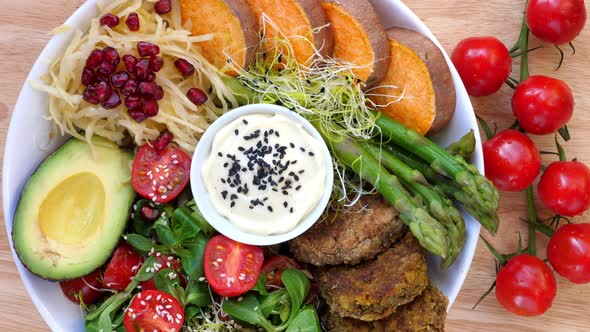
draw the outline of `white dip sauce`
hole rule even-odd
[[[202,176],[213,205],[219,213],[227,218],[240,229],[248,233],[265,235],[286,233],[291,230],[315,208],[323,194],[326,174],[323,144],[307,132],[302,125],[283,115],[259,114],[250,114],[238,118],[219,131],[213,140],[211,153],[202,170]]]

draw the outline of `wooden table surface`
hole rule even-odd
[[[458,299],[448,315],[447,331],[590,331],[590,286],[574,285],[559,278],[558,296],[551,310],[544,317],[532,318],[522,318],[511,315],[498,305],[493,294],[473,311],[472,306],[493,281],[495,272],[492,256],[480,241],[472,267]],[[83,0],[0,0],[0,150],[2,156],[5,138],[12,110],[23,82],[33,63],[50,37],[47,32],[59,25],[78,8]],[[475,35],[494,35],[511,47],[518,35],[525,0],[406,0],[407,5],[428,25],[449,53],[460,39]],[[557,72],[553,71],[558,61],[558,53],[553,47],[548,46],[532,54],[530,62],[531,73],[555,76],[566,81],[574,91],[576,102],[576,110],[569,127],[573,138],[566,146],[569,157],[577,156],[583,162],[590,163],[590,141],[584,137],[590,134],[590,96],[587,92],[590,81],[590,67],[585,59],[590,59],[590,27],[576,40],[577,55],[567,56],[564,66]],[[9,246],[5,229],[2,225],[0,229],[0,331],[45,331],[49,329],[34,307],[18,275]],[[501,219],[501,229],[492,241],[497,247],[507,251],[515,250],[518,231],[526,238],[526,230],[518,218],[526,216],[524,193],[509,194],[502,193],[500,213]],[[472,98],[477,113],[489,121],[494,121],[501,129],[513,123],[510,107],[511,90],[505,86],[497,95],[485,98]],[[552,149],[551,137],[535,137],[541,148]],[[590,221],[586,215],[576,221]],[[533,38],[531,43],[534,47],[540,43]],[[539,248],[544,245],[544,240],[540,240]],[[489,234],[483,234],[490,240]]]

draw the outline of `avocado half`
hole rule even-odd
[[[104,264],[108,260],[115,248],[126,225],[129,210],[136,195],[130,182],[132,154],[123,151],[116,145],[102,138],[93,138],[93,151],[87,142],[72,138],[44,161],[30,178],[22,193],[15,214],[12,234],[15,250],[23,264],[33,273],[45,279],[60,280],[77,278],[88,274]]]

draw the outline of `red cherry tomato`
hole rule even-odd
[[[515,130],[504,130],[496,135],[485,143],[483,147],[486,177],[491,180],[498,189],[508,191],[519,191],[525,189],[535,180],[541,169],[541,157],[533,141],[527,135]]]
[[[470,96],[485,96],[490,95],[498,91],[509,76],[512,70],[512,59],[505,45],[500,41],[493,37],[475,37],[465,39],[458,44],[452,53],[451,58]]]
[[[218,235],[210,239],[205,249],[204,258],[204,267],[205,277],[214,291],[221,296],[233,297],[241,295],[254,287],[258,279],[261,269],[264,257],[263,250],[255,246],[240,243],[230,239],[222,235]]]
[[[161,253],[158,257],[158,253],[155,253],[158,263],[162,265],[162,269],[173,269],[177,273],[182,284],[184,285],[186,281],[183,276],[179,273],[181,270],[181,263],[179,259],[171,256],[161,255]],[[157,290],[155,283],[154,278],[148,280],[141,283],[142,290]]]
[[[566,83],[560,80],[544,76],[531,76],[517,87],[512,98],[512,107],[513,113],[518,120],[521,127],[529,133],[536,135],[544,135],[553,133],[566,124],[571,118],[574,108],[574,98],[572,92]]]
[[[547,258],[557,273],[567,279],[574,283],[581,284],[590,282],[590,224],[586,223],[580,224],[568,224],[560,227],[552,237],[547,248]]]
[[[147,290],[139,293],[134,297],[125,313],[123,322],[126,332],[161,331],[165,331],[169,332],[174,331],[180,331],[184,323],[184,311],[181,304],[171,294],[156,290]]]
[[[569,43],[579,35],[585,25],[586,19],[586,10],[584,0],[529,0],[526,9],[526,20],[531,33],[541,40],[557,45]]]
[[[184,189],[189,181],[191,159],[183,150],[176,148],[166,147],[161,150],[157,150],[148,144],[144,144],[139,149],[135,157],[132,170],[132,184],[135,190],[143,197],[159,203],[166,203],[176,198]]]
[[[292,259],[285,256],[278,255],[269,258],[265,260],[261,272],[265,275],[266,279],[266,284],[267,288],[280,288],[284,287],[282,280],[281,281],[282,272],[290,268],[300,269],[299,264]]]
[[[557,291],[557,282],[550,268],[543,261],[536,257],[525,254],[521,254],[510,260],[499,272],[496,279],[496,297],[499,303],[510,312],[520,316],[537,316],[546,312],[551,306]]]
[[[89,304],[96,303],[104,294],[104,292],[100,290],[103,286],[101,274],[98,269],[90,274],[79,278],[60,282],[59,284],[62,291],[68,299],[75,303],[80,303]]]
[[[127,244],[123,243],[116,250],[108,265],[104,274],[103,283],[104,287],[115,290],[123,290],[126,288],[141,266],[142,262],[142,258]]]
[[[557,214],[564,216],[571,217],[581,214],[590,208],[590,169],[585,165],[576,161],[570,162],[554,162],[548,166],[543,174],[538,185],[538,190],[540,198],[547,207]]]

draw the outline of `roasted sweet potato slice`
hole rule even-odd
[[[369,96],[376,104],[383,105],[379,108],[385,114],[416,130],[423,135],[435,133],[444,127],[451,119],[455,110],[456,97],[451,74],[442,52],[430,39],[417,32],[400,28],[392,28],[386,32],[390,40],[391,54],[391,62],[385,77],[379,84],[380,88],[370,91]]]
[[[180,0],[181,12],[183,24],[190,23],[192,33],[196,35],[214,33],[214,39],[201,43],[203,55],[214,65],[219,68],[224,68],[229,58],[240,67],[247,67],[254,58],[257,46],[259,42],[258,34],[258,20],[248,5],[243,0]],[[228,69],[227,74],[236,74]]]
[[[258,18],[265,35],[269,42],[262,46],[266,49],[269,48],[274,48],[274,42],[275,38],[285,38],[290,42],[293,52],[292,56],[301,64],[309,65],[313,59],[314,53],[314,48],[320,51],[320,54],[326,56],[331,55],[333,43],[332,40],[332,30],[327,24],[327,19],[319,0],[245,0]]]
[[[322,4],[332,28],[334,39],[334,46],[333,57],[353,64],[359,67],[352,71],[356,76],[368,86],[374,85],[383,78],[389,65],[390,49],[384,29],[375,10],[368,0],[325,0]]]

